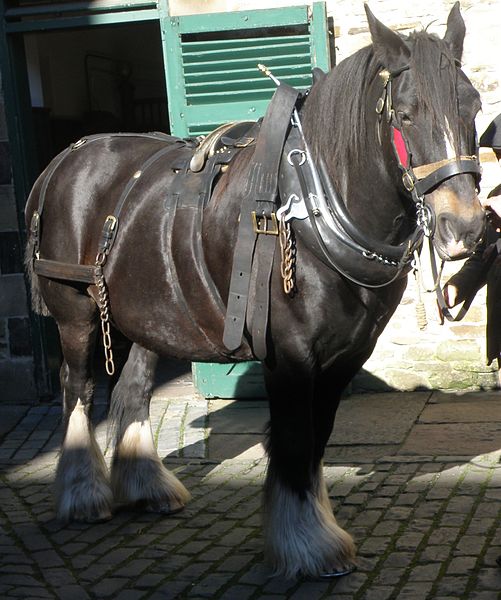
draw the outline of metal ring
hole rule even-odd
[[[301,161],[299,162],[299,166],[303,165],[306,161],[306,152],[302,150],[298,149],[294,149],[289,152],[287,156],[287,160],[291,166],[294,166],[291,157],[296,154],[300,154],[301,156]]]

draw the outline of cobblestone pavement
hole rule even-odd
[[[160,455],[190,490],[194,498],[182,513],[169,517],[121,511],[107,524],[63,526],[54,519],[51,503],[51,489],[60,438],[58,429],[60,404],[1,408],[4,434],[0,441],[1,480],[0,497],[0,597],[77,599],[104,598],[131,600],[142,598],[306,599],[407,600],[444,599],[493,600],[501,597],[501,570],[494,561],[501,552],[500,500],[501,496],[501,408],[497,394],[483,393],[454,396],[435,392],[352,396],[343,400],[326,458],[325,473],[338,521],[356,537],[359,565],[354,574],[332,581],[290,581],[272,577],[263,562],[261,528],[261,489],[266,463],[260,442],[267,417],[266,402],[258,400],[240,401],[204,400],[194,393],[188,373],[158,385],[152,404],[152,421]],[[101,401],[95,411],[98,441],[106,449],[105,403]]]

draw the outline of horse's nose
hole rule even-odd
[[[474,251],[484,232],[485,226],[485,218],[483,214],[476,215],[470,219],[466,219],[462,217],[447,213],[437,216],[436,225],[436,235],[440,238],[442,247],[445,252],[450,259],[458,259],[466,257]]]

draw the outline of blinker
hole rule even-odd
[[[401,168],[407,170],[410,166],[410,155],[408,151],[406,143],[402,134],[400,130],[393,126],[391,127],[392,133],[392,140],[394,149]]]

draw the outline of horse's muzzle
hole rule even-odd
[[[485,215],[480,212],[469,219],[450,213],[444,213],[437,215],[434,242],[435,247],[441,259],[446,260],[457,260],[465,258],[473,253],[483,235],[485,228]]]

